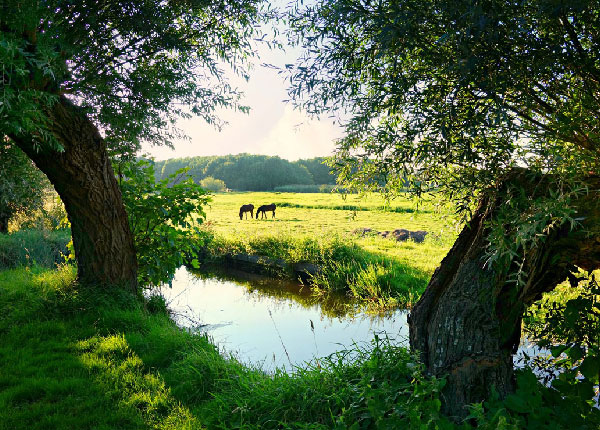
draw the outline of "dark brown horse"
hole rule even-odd
[[[250,212],[251,216],[252,219],[253,217],[254,206],[252,204],[248,204],[247,205],[243,205],[240,207],[239,216],[241,221],[243,218],[243,214],[246,213],[246,220],[247,218],[247,212]],[[258,216],[258,211],[257,214]]]
[[[266,216],[266,212],[271,211],[272,213],[272,218],[276,217],[275,216],[276,205],[275,204],[272,204],[268,205],[263,205],[258,208],[256,212],[256,218],[257,220],[260,212],[261,214],[261,219]]]

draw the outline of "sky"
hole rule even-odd
[[[293,161],[297,159],[331,155],[335,146],[334,141],[342,136],[342,131],[330,118],[311,119],[304,113],[296,109],[289,103],[284,102],[288,97],[283,76],[279,75],[273,68],[265,67],[260,64],[271,64],[282,67],[287,63],[294,63],[300,51],[289,47],[283,52],[279,50],[270,50],[265,46],[259,46],[258,50],[260,58],[252,71],[248,82],[235,76],[232,72],[225,75],[244,93],[241,103],[250,107],[250,114],[228,110],[219,110],[219,117],[229,123],[219,131],[199,118],[180,120],[177,125],[191,140],[174,140],[174,148],[143,146],[142,150],[158,160],[183,157],[246,153],[278,156]]]

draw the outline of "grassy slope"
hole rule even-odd
[[[224,360],[205,337],[192,335],[175,327],[160,304],[153,301],[155,313],[146,312],[138,300],[125,294],[101,292],[82,288],[73,282],[74,271],[69,267],[54,271],[35,269],[15,269],[0,272],[0,429],[143,429],[239,428],[257,429],[282,428],[342,429],[360,425],[405,426],[411,423],[417,426],[435,422],[442,425],[447,422],[439,416],[438,381],[428,381],[422,377],[412,357],[402,349],[392,349],[382,343],[371,353],[356,350],[351,361],[344,359],[344,353],[292,375],[280,374],[269,376],[256,369],[245,368],[234,360]]]
[[[424,379],[418,363],[404,350],[377,340],[371,353],[364,350],[345,351],[290,374],[266,375],[258,369],[245,367],[232,359],[224,359],[206,338],[178,329],[169,318],[160,300],[153,299],[144,307],[139,299],[118,291],[100,291],[84,288],[73,282],[74,269],[68,267],[57,270],[17,268],[0,272],[0,430],[50,429],[319,429],[472,429],[467,423],[453,425],[439,414],[441,381]],[[473,423],[481,430],[540,428],[567,429],[597,429],[600,422],[599,411],[591,406],[584,416],[572,408],[569,402],[539,384],[531,373],[519,373],[519,388],[506,405],[496,402],[484,412],[481,405],[473,406]]]

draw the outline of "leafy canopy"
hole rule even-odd
[[[337,0],[296,7],[290,14],[292,40],[304,47],[304,54],[295,67],[291,66],[291,94],[297,103],[313,113],[337,113],[345,123],[347,136],[339,142],[334,163],[345,180],[356,186],[392,191],[400,189],[407,177],[415,192],[432,185],[440,187],[452,197],[461,196],[470,199],[475,192],[492,184],[511,166],[520,166],[543,172],[576,176],[599,171],[600,129],[599,101],[600,87],[600,4],[596,1],[529,0],[517,3],[499,0],[391,0]]]
[[[37,143],[60,149],[60,145],[47,130],[44,109],[63,94],[84,108],[104,133],[109,144],[119,152],[135,152],[143,139],[158,144],[166,144],[180,132],[173,125],[178,116],[198,115],[209,122],[219,124],[214,112],[217,106],[228,106],[246,109],[238,104],[239,92],[222,77],[223,66],[229,66],[240,75],[247,77],[249,60],[254,54],[252,39],[258,36],[258,23],[269,13],[259,10],[260,0],[201,0],[131,1],[109,0],[102,1],[58,0],[5,0],[0,5],[0,135],[17,135],[34,136]]]

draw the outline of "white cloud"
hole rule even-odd
[[[305,113],[293,109],[289,104],[284,107],[284,114],[270,130],[267,135],[257,142],[257,154],[276,155],[291,160],[296,160],[300,158],[311,158],[317,156],[325,156],[330,155],[335,147],[335,140],[341,137],[341,129],[334,125],[331,121],[310,119]]]
[[[268,155],[276,155],[291,160],[319,156],[330,155],[334,147],[334,140],[342,136],[341,129],[328,120],[311,119],[305,114],[295,109],[283,101],[288,98],[284,76],[272,68],[257,66],[253,69],[249,82],[245,82],[230,72],[225,73],[226,77],[245,93],[242,103],[252,108],[248,115],[230,110],[222,110],[218,115],[229,123],[219,132],[199,118],[179,121],[177,125],[190,137],[190,141],[184,140],[174,142],[175,150],[162,147],[143,146],[143,150],[153,156],[158,160],[203,155],[218,155],[235,154],[243,152]],[[259,46],[260,62],[282,67],[287,63],[293,63],[300,50],[289,47],[284,51],[270,50]]]

